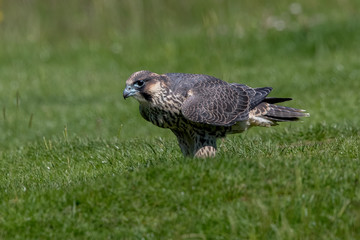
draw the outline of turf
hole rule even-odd
[[[287,1],[277,1],[276,5],[265,1],[92,1],[15,1],[0,2],[0,142],[0,239],[360,239],[360,159],[359,155],[360,137],[359,93],[360,85],[360,25],[358,1],[303,1],[299,4]],[[307,109],[311,116],[300,122],[282,124],[272,128],[254,128],[241,135],[230,136],[219,143],[219,154],[213,159],[200,160],[183,158],[174,136],[169,131],[155,127],[141,118],[138,112],[138,105],[134,99],[123,100],[121,95],[126,79],[131,73],[141,69],[157,72],[187,72],[213,75],[230,82],[244,83],[254,87],[270,86],[274,88],[270,96],[294,98],[287,106]]]

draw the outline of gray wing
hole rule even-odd
[[[250,99],[245,85],[238,84],[236,87],[223,81],[213,77],[206,76],[201,78],[201,81],[196,81],[194,85],[187,92],[188,95],[182,106],[182,112],[185,117],[190,120],[196,122],[222,126],[230,126],[239,121],[247,120],[250,106]]]
[[[251,100],[250,101],[250,109],[252,109],[254,108],[266,99],[267,95],[271,92],[272,88],[270,87],[265,87],[261,88],[251,88],[247,89],[248,92]]]

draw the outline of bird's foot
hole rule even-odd
[[[216,153],[216,148],[212,146],[205,146],[201,148],[196,151],[194,155],[195,158],[204,158],[215,157]]]

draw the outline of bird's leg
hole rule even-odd
[[[192,154],[189,147],[187,143],[182,141],[179,138],[178,141],[180,148],[182,152],[185,157],[191,157],[192,155]]]
[[[180,148],[182,152],[185,157],[192,157],[193,155],[193,145],[194,145],[193,141],[187,132],[183,131],[178,131],[172,130],[172,132],[176,135],[178,142]]]
[[[216,137],[212,136],[203,136],[197,135],[196,137],[195,135],[195,140],[194,157],[198,158],[202,158],[215,157],[216,153],[217,146],[216,145]]]

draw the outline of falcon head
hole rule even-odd
[[[134,73],[127,79],[125,88],[123,92],[124,99],[132,96],[140,102],[149,102],[155,97],[162,92],[163,86],[168,81],[164,75],[160,75],[149,71],[142,70]]]

